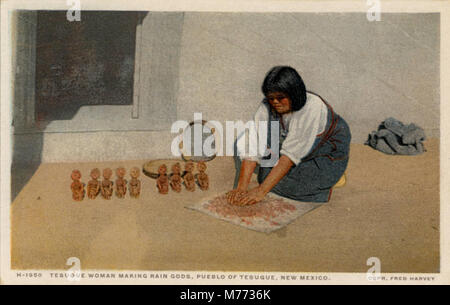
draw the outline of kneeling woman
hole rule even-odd
[[[249,157],[244,154],[246,142],[246,136],[239,137],[236,143],[236,175],[235,188],[227,194],[228,203],[239,205],[245,205],[254,204],[262,200],[269,191],[281,196],[299,201],[314,202],[326,202],[330,199],[332,188],[343,175],[348,162],[351,135],[348,125],[340,116],[335,113],[330,105],[318,95],[306,91],[304,83],[302,79],[295,69],[285,66],[278,66],[269,71],[263,83],[262,88],[265,98],[255,114],[256,134],[258,134],[258,122],[268,121],[267,136],[258,135],[258,140],[266,138],[268,151],[271,146],[271,121],[279,121],[279,148],[280,156],[277,163],[272,167],[257,166],[262,161],[262,157]],[[258,175],[259,186],[249,190],[250,177],[255,170]]]

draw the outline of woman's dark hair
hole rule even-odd
[[[287,95],[290,99],[292,104],[291,106],[293,111],[298,111],[305,105],[307,97],[305,85],[301,77],[295,69],[291,67],[287,66],[276,66],[271,69],[267,74],[265,78],[262,86],[262,90],[265,96],[268,96],[268,94],[277,92],[281,92]]]

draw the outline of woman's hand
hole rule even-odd
[[[239,189],[234,189],[226,193],[226,197],[229,204],[237,204],[239,200],[246,192],[247,191],[242,190],[238,188]]]
[[[270,190],[288,173],[290,169],[294,164],[287,156],[282,155],[278,161],[278,162],[272,169],[269,174],[265,179],[258,187],[251,190],[242,195],[238,202],[233,204],[242,205],[249,205],[254,204],[261,201]]]
[[[257,164],[255,161],[247,160],[244,159],[242,162],[238,184],[236,189],[229,191],[226,195],[227,200],[229,204],[239,205],[238,203],[242,197],[247,191],[250,180],[255,168]]]
[[[263,190],[260,186],[253,189],[252,189],[244,194],[236,204],[242,206],[246,205],[250,205],[255,204],[263,200],[267,192]]]

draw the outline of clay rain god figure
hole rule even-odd
[[[194,164],[191,162],[187,162],[185,166],[185,173],[183,177],[185,186],[187,190],[191,192],[195,191],[195,180],[193,175],[192,172],[194,168]]]
[[[159,177],[157,179],[157,187],[159,191],[160,194],[168,194],[169,188],[169,183],[167,173],[167,166],[164,164],[160,166],[158,170]]]
[[[103,174],[104,180],[102,181],[101,188],[101,194],[103,198],[108,200],[112,198],[111,197],[113,193],[113,183],[110,179],[112,175],[112,170],[109,168],[107,168],[103,170]]]
[[[207,174],[205,172],[207,167],[205,163],[205,162],[202,161],[197,164],[197,168],[199,172],[197,175],[197,181],[200,188],[202,191],[208,190],[209,186],[209,178]]]
[[[180,173],[181,172],[181,168],[179,163],[175,163],[172,167],[172,174],[170,180],[170,185],[172,189],[176,192],[181,192],[181,187],[182,189],[181,183],[182,181]]]
[[[127,190],[127,182],[124,178],[126,171],[123,167],[121,167],[116,169],[116,176],[118,177],[116,180],[116,196],[119,198],[124,198]]]
[[[90,199],[95,199],[99,193],[100,189],[100,183],[98,180],[98,179],[100,176],[100,170],[97,168],[96,168],[91,171],[90,175],[92,179],[88,183],[87,190],[87,194]]]
[[[134,198],[138,198],[140,194],[141,188],[141,182],[138,178],[140,174],[140,172],[139,168],[135,167],[133,167],[130,172],[131,179],[129,183],[129,192],[131,197]]]
[[[84,197],[85,194],[84,185],[80,180],[81,178],[81,174],[79,170],[73,170],[71,176],[71,178],[73,181],[71,185],[72,194],[72,198],[76,201],[82,201]]]

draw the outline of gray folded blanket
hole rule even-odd
[[[424,130],[418,126],[412,123],[408,125],[405,125],[401,122],[393,118],[388,118],[379,125],[378,130],[369,134],[368,139],[365,144],[370,146],[377,150],[387,154],[412,155],[416,155],[421,154],[426,151],[424,147],[423,142],[426,138]]]

